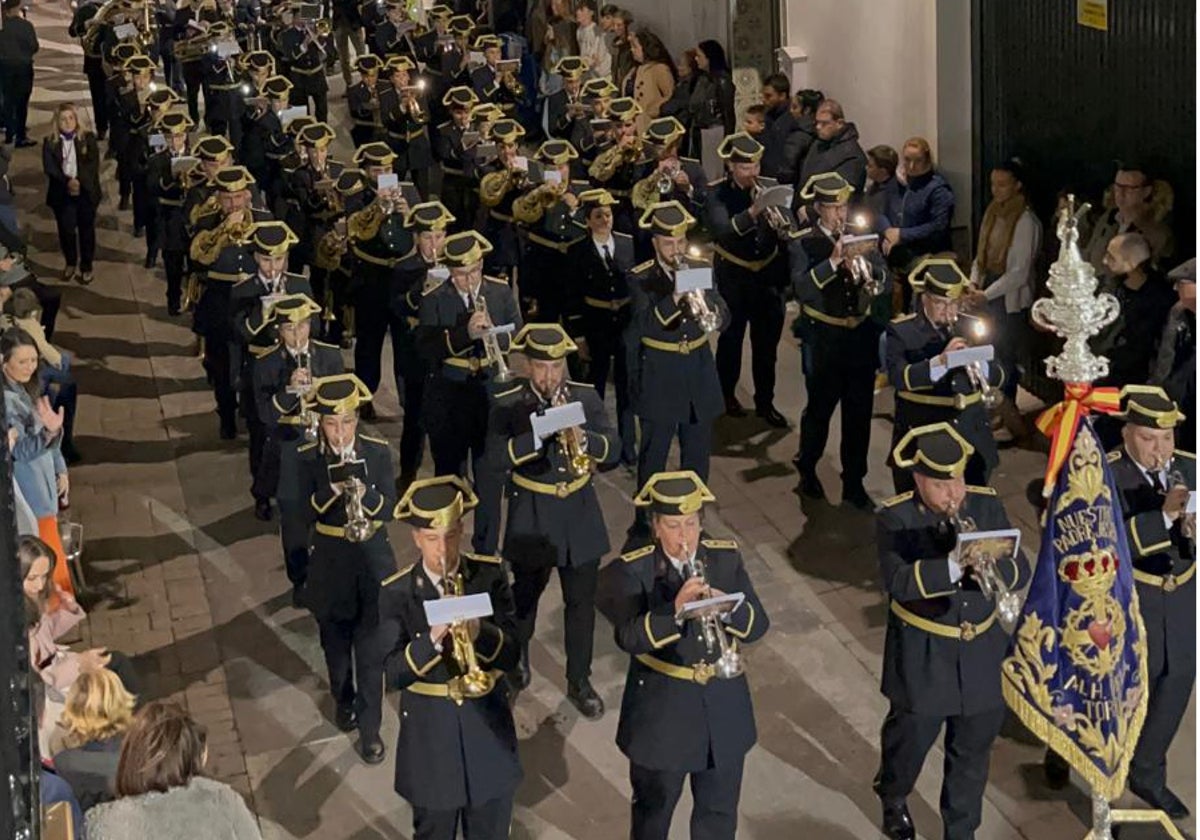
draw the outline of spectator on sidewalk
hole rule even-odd
[[[241,796],[230,786],[203,776],[208,753],[205,730],[176,703],[153,701],[137,712],[122,744],[116,780],[116,800],[98,805],[87,812],[89,840],[262,840],[258,824]]]
[[[21,287],[14,290],[10,300],[4,306],[6,326],[14,326],[23,330],[33,339],[37,347],[40,359],[38,375],[42,394],[50,399],[52,409],[56,411],[61,408],[64,415],[63,433],[60,448],[64,458],[69,466],[80,459],[73,442],[73,430],[77,401],[77,387],[71,371],[71,356],[49,342],[43,325],[42,306],[34,289]]]
[[[763,177],[776,179],[780,184],[795,184],[801,159],[802,149],[805,137],[791,112],[790,82],[782,73],[773,73],[764,80],[762,88],[762,103],[765,108],[765,130],[757,138],[764,148],[760,164],[760,170]]]
[[[650,122],[660,116],[662,107],[672,98],[677,81],[678,71],[666,47],[657,35],[645,27],[641,27],[631,35],[629,40],[634,64],[620,85],[624,96],[631,96],[641,109],[636,119],[636,126],[639,136]]]
[[[842,105],[835,100],[826,98],[818,105],[814,118],[813,127],[817,135],[804,157],[796,182],[799,187],[805,185],[812,176],[823,173],[836,172],[860,195],[866,181],[866,157],[859,143],[859,134],[855,124],[846,120]]]
[[[46,202],[55,215],[60,245],[66,264],[62,277],[64,283],[77,278],[82,285],[91,284],[95,246],[96,211],[101,199],[99,172],[100,163],[98,145],[95,134],[81,125],[78,112],[74,103],[63,103],[57,108],[53,132],[43,143],[43,168],[48,180]]]
[[[1171,267],[1175,248],[1174,236],[1167,219],[1173,206],[1173,190],[1166,181],[1156,180],[1145,165],[1119,162],[1113,182],[1103,196],[1103,211],[1095,223],[1083,252],[1084,258],[1092,264],[1100,278],[1111,278],[1112,274],[1106,263],[1107,246],[1116,235],[1127,233],[1139,233],[1150,247],[1152,258],[1156,266],[1166,269]]]
[[[57,773],[70,784],[83,810],[114,799],[119,756],[125,733],[130,726],[136,705],[136,698],[127,691],[119,675],[105,668],[81,674],[68,692],[66,704],[61,714],[57,736],[51,738],[54,766]]]
[[[896,174],[899,162],[899,156],[895,149],[887,145],[878,145],[867,151],[867,183],[864,194],[866,208],[873,218],[873,223],[886,217],[888,207],[898,205],[902,189]]]
[[[36,145],[27,135],[28,108],[34,81],[34,56],[40,48],[34,26],[24,17],[23,0],[2,0],[3,23],[0,27],[0,95],[3,109],[2,120],[6,135],[5,144],[15,143],[16,147],[21,148]]]
[[[699,43],[695,51],[696,71],[687,106],[687,120],[682,120],[690,131],[686,154],[702,160],[702,148],[716,149],[723,137],[733,133],[737,130],[734,104],[734,89],[732,77],[725,50],[719,42],[714,40],[706,40]],[[706,144],[701,138],[706,132],[712,135]]]
[[[576,33],[580,57],[587,63],[586,79],[597,78],[611,78],[613,57],[609,49],[603,32],[596,21],[596,6],[594,0],[580,0],[575,9]]]
[[[1159,350],[1149,383],[1162,387],[1177,405],[1195,407],[1196,403],[1195,383],[1196,379],[1196,260],[1192,258],[1169,273],[1168,280],[1172,281],[1179,300],[1172,309],[1159,344]],[[1177,446],[1186,452],[1195,452],[1196,418],[1194,408],[1176,428]]]
[[[9,170],[11,159],[11,152],[6,146],[0,146],[0,224],[6,232],[15,236],[20,236],[20,229]]]
[[[955,204],[955,196],[948,182],[935,170],[929,142],[921,137],[912,137],[904,144],[901,153],[905,184],[897,204],[893,204],[887,211],[887,226],[883,233],[883,250],[891,266],[902,269],[913,264],[926,256],[952,251],[950,228]]]

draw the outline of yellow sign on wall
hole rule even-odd
[[[1077,23],[1083,26],[1107,32],[1108,28],[1108,0],[1077,0]]]

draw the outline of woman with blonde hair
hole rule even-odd
[[[203,776],[207,755],[206,732],[177,703],[156,701],[147,704],[135,716],[122,745],[115,783],[116,800],[95,806],[87,815],[88,840],[262,840],[259,828],[247,805],[232,787]]]
[[[56,772],[69,783],[84,810],[114,798],[119,756],[125,733],[132,722],[136,700],[126,689],[120,677],[111,670],[101,669],[97,671],[82,673],[71,687],[59,721],[58,737],[64,748],[55,754],[53,759]]]
[[[60,245],[66,263],[62,278],[65,283],[77,278],[82,285],[91,284],[95,249],[96,211],[102,197],[99,176],[100,158],[98,144],[95,134],[82,125],[79,112],[73,103],[63,103],[57,107],[50,134],[43,141],[43,168],[48,180],[46,202],[55,215]]]

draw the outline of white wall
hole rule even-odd
[[[635,27],[639,22],[648,25],[665,43],[673,56],[678,57],[685,49],[695,46],[699,41],[712,38],[719,41],[728,50],[728,0],[615,0],[618,5],[630,11],[634,15]]]
[[[939,168],[949,178],[957,196],[956,223],[965,224],[970,217],[971,125],[970,23],[969,4],[963,0],[785,0],[781,4],[781,30],[785,46],[798,46],[808,55],[799,84],[819,90],[842,103],[848,119],[857,125],[864,149],[883,142],[899,150],[904,140],[913,135],[924,136],[932,145]]]

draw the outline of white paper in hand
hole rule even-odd
[[[512,160],[512,168],[515,170],[528,172],[529,168],[529,162],[526,156],[515,156]]]
[[[546,169],[543,173],[543,183],[558,185],[562,183],[562,177],[560,171],[556,169]]]
[[[793,187],[785,185],[779,185],[764,190],[754,199],[754,205],[759,208],[774,207],[791,208],[793,196]]]
[[[165,148],[167,144],[167,139],[163,134],[159,133],[153,134],[149,137],[149,145],[153,150],[157,151]]]
[[[680,620],[703,617],[714,614],[730,614],[737,610],[745,600],[744,594],[739,592],[721,595],[689,602],[682,607],[677,617]]]
[[[561,406],[551,407],[541,414],[532,414],[530,418],[532,431],[534,435],[535,448],[540,449],[542,440],[550,437],[559,431],[571,427],[584,425],[586,418],[581,402],[572,402]]]
[[[1190,491],[1185,511],[1186,514],[1193,515],[1196,513],[1196,499],[1197,495],[1196,491]]]
[[[510,324],[505,324],[494,326],[485,331],[484,335],[493,335],[497,336],[510,334],[514,332],[515,328],[515,324],[509,323]]]
[[[455,597],[445,597],[424,601],[424,608],[426,617],[430,627],[478,618],[487,617],[494,613],[489,593],[477,593]]]
[[[991,361],[994,356],[994,349],[992,345],[983,345],[975,347],[970,347],[946,353],[946,366],[948,370],[966,366],[975,362],[982,362]]]
[[[400,183],[398,174],[394,173],[385,173],[377,176],[377,190],[380,191],[398,188]]]
[[[187,170],[199,162],[198,158],[191,156],[182,156],[171,160],[171,171],[173,176],[178,174],[181,171]]]
[[[681,269],[675,273],[675,292],[680,294],[695,290],[707,290],[713,288],[713,271],[711,267]]]
[[[307,105],[299,105],[283,109],[279,114],[279,118],[282,126],[286,127],[290,122],[299,117],[308,115],[308,109]]]
[[[122,41],[134,38],[138,35],[138,29],[136,25],[132,23],[117,24],[113,29],[113,34],[118,41]]]

